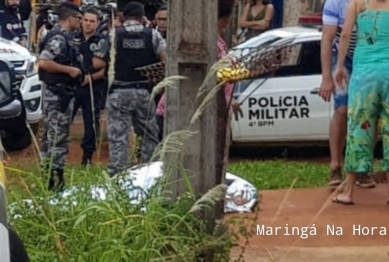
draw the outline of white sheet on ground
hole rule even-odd
[[[136,166],[129,169],[127,175],[120,178],[119,183],[121,189],[127,192],[131,203],[135,205],[147,196],[147,192],[156,184],[158,178],[162,177],[162,162],[154,162],[147,165]],[[252,184],[237,176],[227,172],[226,177],[226,182],[228,186],[225,202],[225,213],[239,213],[252,212],[259,200],[259,194],[257,189]],[[95,186],[90,188],[90,193],[93,199],[100,200],[105,200],[107,197],[107,189],[103,187]],[[77,187],[73,187],[66,190],[61,194],[61,199],[66,198],[73,202],[74,205],[78,204],[75,199],[71,199],[75,192],[84,189]],[[51,204],[55,205],[59,202],[59,198],[54,198],[50,200]],[[28,206],[34,207],[31,200],[24,200],[24,203]],[[9,206],[11,210],[15,208],[15,202]],[[15,219],[19,216],[13,212],[11,213]]]

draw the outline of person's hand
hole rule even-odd
[[[243,117],[243,112],[239,103],[234,99],[231,102],[231,108],[236,120],[240,119],[238,118],[240,117],[238,116]]]
[[[345,89],[347,87],[349,80],[349,76],[347,71],[345,67],[337,67],[335,75],[335,79],[336,85],[343,89]]]
[[[80,74],[81,76],[81,70],[78,68],[74,67],[70,67],[69,70],[69,72],[68,73],[71,78],[77,78]]]
[[[332,76],[328,76],[330,77],[323,77],[320,87],[319,91],[319,95],[325,102],[329,102],[331,99],[332,94],[333,96],[335,89],[335,85]]]
[[[145,27],[146,26],[150,25],[150,21],[148,20],[146,16],[143,16],[142,23]]]
[[[91,79],[89,78],[91,78],[90,75],[85,75],[84,80],[82,84],[82,86],[90,85],[89,84]]]

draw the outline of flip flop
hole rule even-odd
[[[335,203],[345,205],[354,205],[354,202],[348,202],[339,200],[338,197],[334,197],[336,198],[332,199],[332,202]]]

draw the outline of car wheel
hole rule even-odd
[[[22,150],[25,149],[31,145],[31,136],[28,130],[23,131],[25,132],[19,133],[9,133],[3,132],[1,133],[3,145],[4,149],[9,152]]]

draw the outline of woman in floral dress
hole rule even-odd
[[[384,171],[389,172],[389,0],[352,0],[349,4],[345,24],[343,28],[340,42],[337,68],[335,77],[338,85],[343,87],[348,80],[348,75],[344,68],[344,62],[351,34],[355,25],[357,25],[357,44],[354,55],[354,63],[349,88],[348,128],[345,170],[348,174],[346,185],[342,193],[334,198],[334,202],[346,205],[353,204],[353,189],[357,176],[373,172],[373,161],[374,141],[377,119],[381,121],[383,141],[383,165]]]

